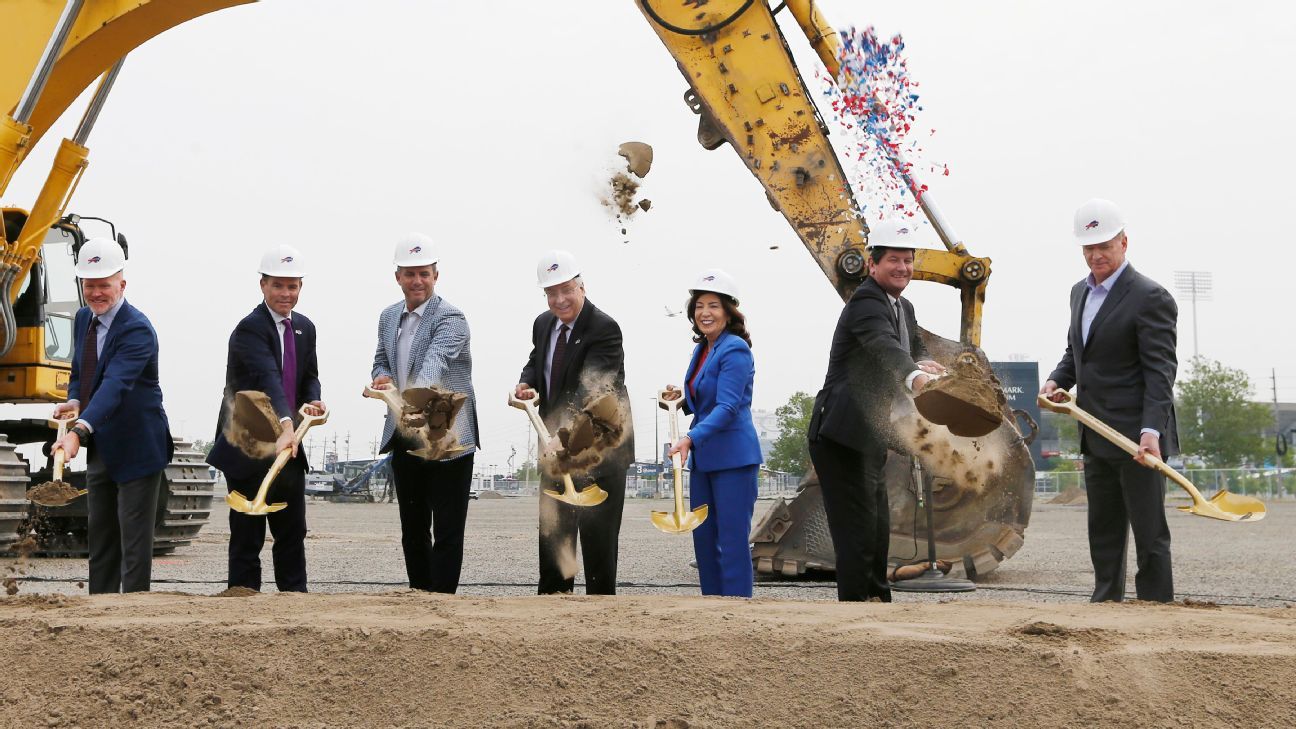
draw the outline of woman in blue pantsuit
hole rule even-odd
[[[693,533],[702,594],[752,597],[753,573],[749,543],[749,533],[757,492],[758,469],[762,459],[751,411],[754,365],[744,317],[738,309],[738,290],[731,276],[714,268],[702,274],[693,288],[686,312],[694,330],[696,346],[684,380],[685,411],[694,415],[691,428],[670,451],[679,452],[691,467],[690,498],[692,509],[707,503],[709,516]],[[678,388],[668,388],[678,398]]]

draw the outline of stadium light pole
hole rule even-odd
[[[1212,293],[1212,280],[1210,272],[1196,271],[1175,271],[1175,283],[1177,291],[1182,295],[1190,297],[1192,304],[1194,359],[1199,355],[1198,344],[1198,326],[1197,301],[1210,301]]]

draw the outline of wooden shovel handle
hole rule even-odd
[[[1074,396],[1069,392],[1058,390],[1054,393],[1061,392],[1065,399],[1061,402],[1055,402],[1043,394],[1038,395],[1037,400],[1040,406],[1050,411],[1068,415],[1100,435],[1132,456],[1138,454],[1139,446],[1121,433],[1075,404]],[[1199,491],[1189,480],[1167,465],[1159,458],[1151,454],[1144,454],[1143,459],[1144,464],[1160,472],[1186,491],[1196,504],[1205,501]]]
[[[512,407],[520,409],[525,412],[541,439],[543,448],[547,448],[550,441],[551,436],[538,412],[539,394],[530,399],[522,399],[517,397],[515,391],[510,391],[508,398],[508,404]]]

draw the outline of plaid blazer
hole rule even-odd
[[[411,343],[405,387],[434,386],[466,394],[468,398],[456,419],[455,431],[461,445],[471,449],[479,446],[479,439],[475,397],[471,377],[472,369],[469,328],[464,313],[435,294],[427,305]],[[375,378],[386,375],[396,382],[397,344],[401,317],[406,305],[401,301],[384,309],[379,318],[378,339],[371,376]],[[392,413],[388,411],[381,440],[383,453],[391,450],[395,424]]]

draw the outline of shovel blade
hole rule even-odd
[[[545,495],[571,505],[582,507],[595,506],[604,502],[608,498],[608,493],[595,484],[591,484],[581,491],[570,490],[562,491],[548,489],[544,490]]]
[[[695,529],[703,523],[707,517],[709,506],[704,504],[691,512],[668,512],[652,511],[651,520],[654,526],[664,533],[688,533]]]
[[[77,496],[67,501],[46,501],[39,498],[32,498],[29,494],[28,500],[37,505],[47,508],[56,508],[70,505],[75,499],[86,494],[88,490],[80,489],[77,492]]]
[[[1258,521],[1266,517],[1267,508],[1259,499],[1222,490],[1206,501],[1179,508],[1183,511],[1196,515],[1226,521]]]
[[[227,494],[226,501],[230,508],[236,511],[254,516],[261,515],[266,515],[283,509],[287,507],[287,503],[282,503],[264,504],[258,505],[254,502],[249,500],[239,492],[232,491]]]

